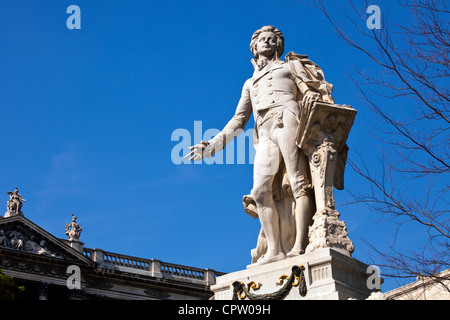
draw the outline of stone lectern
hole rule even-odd
[[[308,157],[315,199],[316,211],[313,217],[313,224],[309,229],[309,243],[305,252],[312,252],[318,248],[335,248],[344,253],[350,255],[354,250],[352,241],[348,238],[346,223],[339,220],[340,213],[335,209],[334,188],[343,189],[343,176],[347,155],[348,148],[346,142],[356,114],[356,110],[348,106],[331,104],[322,102],[315,102],[310,109],[305,109],[305,115],[300,123],[299,130],[302,134],[300,147]]]

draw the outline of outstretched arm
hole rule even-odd
[[[192,151],[185,156],[186,159],[193,160],[200,160],[206,157],[211,157],[216,153],[224,149],[225,145],[231,141],[242,132],[252,113],[252,108],[249,91],[249,87],[250,80],[248,80],[244,85],[241,96],[235,114],[219,134],[209,141],[202,141],[196,145],[188,148]]]

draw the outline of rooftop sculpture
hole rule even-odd
[[[21,210],[23,206],[23,202],[26,202],[26,200],[22,198],[21,193],[20,195],[19,191],[17,187],[14,191],[8,191],[7,194],[9,195],[9,199],[7,202],[7,210],[4,217],[6,218],[7,217],[15,215],[20,215],[24,216]]]
[[[67,224],[66,222],[65,232],[68,237],[69,237],[69,241],[73,241],[74,240],[78,241],[80,237],[82,231],[82,227],[75,221],[77,221],[77,217],[73,214],[72,215],[72,221]]]

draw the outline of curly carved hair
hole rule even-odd
[[[284,37],[281,31],[271,25],[269,25],[261,28],[254,32],[252,36],[251,42],[250,45],[250,49],[253,55],[256,59],[258,59],[258,55],[256,47],[256,43],[260,34],[264,32],[270,32],[274,33],[277,38],[277,50],[278,58],[279,56],[280,58],[284,51]]]

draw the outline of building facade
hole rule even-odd
[[[171,300],[188,299],[199,300],[210,299],[213,295],[210,286],[215,283],[216,277],[224,274],[210,269],[204,269],[168,263],[154,259],[147,259],[109,252],[98,249],[85,248],[77,235],[76,218],[66,228],[69,239],[61,239],[54,236],[25,217],[19,211],[0,218],[0,268],[4,275],[13,277],[16,284],[25,288],[19,298],[29,300],[151,300],[158,299]]]
[[[15,284],[26,289],[17,297],[24,300],[202,300],[213,299],[214,294],[210,287],[216,283],[216,278],[225,274],[211,269],[204,269],[169,263],[154,259],[141,258],[105,251],[100,249],[84,248],[84,243],[79,240],[83,228],[77,223],[77,217],[72,214],[72,221],[66,225],[65,231],[68,238],[64,239],[56,237],[25,217],[21,210],[24,201],[16,188],[15,192],[8,192],[10,197],[4,217],[0,217],[0,269],[4,275],[13,277]],[[450,268],[438,274],[435,278],[421,278],[410,284],[385,293],[375,292],[368,299],[380,300],[449,300]]]
[[[450,268],[437,274],[433,278],[427,277],[418,277],[416,281],[413,282],[390,291],[384,294],[383,298],[390,300],[450,300]]]

